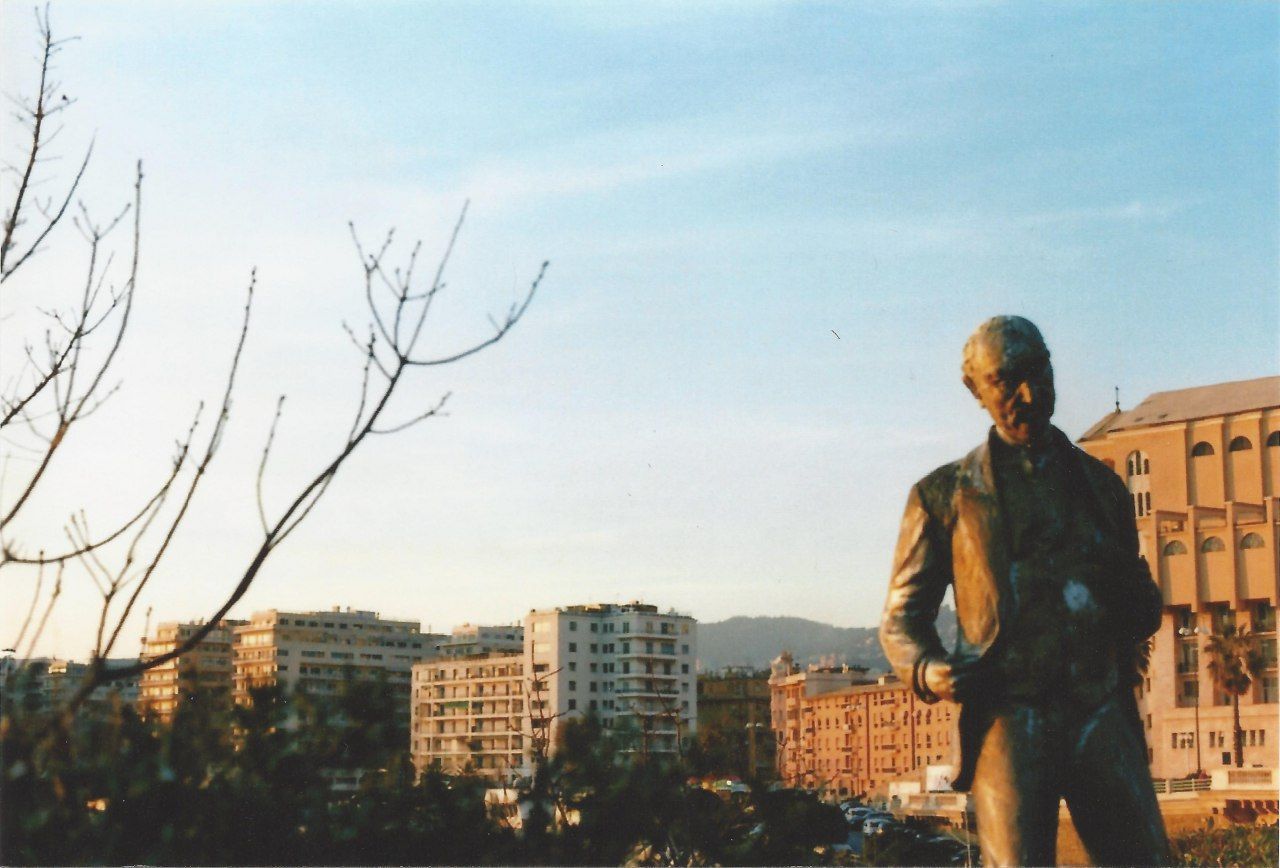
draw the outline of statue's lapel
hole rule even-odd
[[[963,611],[968,641],[984,646],[994,639],[1002,609],[1010,603],[1008,580],[1009,566],[1005,530],[991,462],[989,442],[985,442],[964,458],[955,496],[956,522],[952,539],[958,609]]]

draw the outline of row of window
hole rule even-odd
[[[1253,448],[1253,443],[1246,436],[1237,436],[1228,443],[1228,451],[1233,452],[1248,451]],[[1193,447],[1191,453],[1192,457],[1201,457],[1215,455],[1215,448],[1208,441],[1199,441]],[[1280,431],[1275,431],[1268,436],[1265,442],[1265,447],[1280,447]]]
[[[1265,548],[1265,541],[1259,534],[1251,532],[1244,535],[1239,542],[1239,548],[1243,550]],[[1222,539],[1216,536],[1209,536],[1200,544],[1200,552],[1218,552],[1225,551],[1225,544]],[[1188,550],[1185,544],[1177,539],[1167,543],[1162,550],[1162,554],[1168,556],[1186,554]]]
[[[1252,747],[1257,746],[1266,747],[1265,730],[1261,729],[1241,730],[1242,736],[1242,746]],[[1171,732],[1171,748],[1176,749],[1191,748],[1195,746],[1195,734],[1191,732]],[[1219,731],[1211,731],[1207,733],[1208,739],[1208,746],[1221,748],[1230,746],[1225,732]]]
[[[1151,471],[1149,457],[1141,451],[1133,451],[1127,457],[1126,461],[1127,479],[1149,475]],[[1237,436],[1228,443],[1228,451],[1232,452],[1251,451],[1254,443],[1246,436]],[[1213,445],[1207,441],[1197,441],[1191,449],[1191,457],[1203,457],[1215,455],[1216,451]],[[1266,447],[1280,447],[1280,431],[1275,431],[1268,436],[1265,442]]]

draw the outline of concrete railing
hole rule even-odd
[[[1153,783],[1156,794],[1188,793],[1198,791],[1211,789],[1211,778],[1168,779],[1154,778]]]
[[[1157,795],[1229,790],[1263,790],[1273,792],[1277,792],[1277,770],[1261,768],[1224,768],[1213,770],[1208,777],[1172,779],[1153,778],[1153,784]]]
[[[1211,774],[1213,790],[1267,790],[1273,792],[1277,791],[1276,776],[1276,770],[1260,768],[1227,768],[1214,770]]]

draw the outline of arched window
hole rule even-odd
[[[1271,433],[1267,438],[1265,445],[1268,447],[1280,447],[1280,430]]]
[[[1182,555],[1187,553],[1186,547],[1180,540],[1172,540],[1163,547],[1162,554],[1166,556]]]
[[[1213,536],[1205,538],[1201,546],[1201,552],[1220,552],[1225,550],[1225,546],[1223,542],[1219,537]]]
[[[1229,451],[1233,452],[1242,451],[1247,451],[1253,448],[1250,440],[1246,437],[1242,436],[1238,436],[1230,441],[1229,447]]]
[[[1199,441],[1193,447],[1191,453],[1192,457],[1212,456],[1216,453],[1211,444],[1205,441]]]
[[[1257,533],[1251,532],[1244,535],[1241,539],[1239,545],[1240,549],[1257,549],[1264,548],[1265,544],[1263,538]]]
[[[1127,472],[1126,485],[1131,497],[1135,516],[1140,518],[1150,513],[1150,461],[1148,456],[1140,451],[1136,450],[1129,453],[1126,458],[1125,467]]]

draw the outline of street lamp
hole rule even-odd
[[[1196,693],[1194,709],[1195,713],[1195,725],[1194,742],[1196,750],[1196,760],[1197,766],[1195,775],[1197,779],[1203,776],[1203,770],[1201,758],[1201,746],[1199,712],[1200,705],[1199,672],[1199,648],[1198,641],[1193,638],[1206,632],[1197,627],[1182,627],[1177,630],[1179,636],[1186,638],[1191,636],[1196,646]]]

